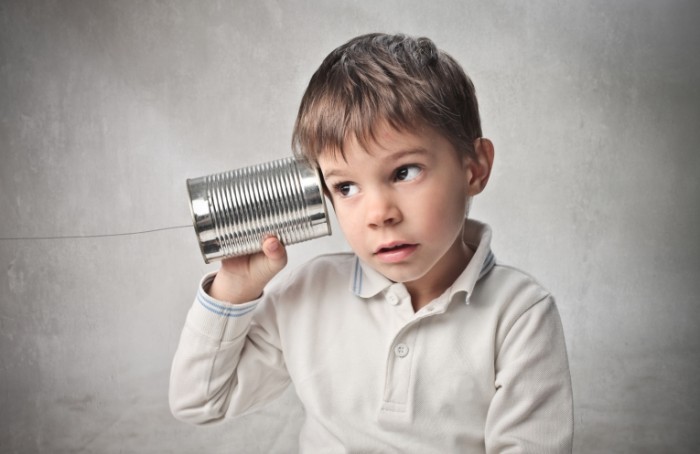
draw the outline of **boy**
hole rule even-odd
[[[266,285],[286,264],[286,250],[273,236],[265,239],[262,253],[224,260],[219,271],[205,277],[187,319],[173,364],[170,395],[171,411],[185,422],[204,423],[251,412],[276,397],[292,382],[307,414],[299,439],[301,452],[494,453],[570,453],[572,444],[572,397],[565,342],[553,297],[525,273],[496,263],[490,248],[491,231],[486,225],[467,219],[470,198],[484,190],[493,163],[494,145],[482,136],[474,87],[457,63],[426,38],[373,34],[357,37],[332,52],[314,74],[302,100],[292,141],[297,154],[319,167],[343,233],[354,252],[320,256],[275,285]]]

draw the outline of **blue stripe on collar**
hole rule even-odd
[[[496,262],[495,257],[495,256],[491,250],[489,250],[489,252],[483,264],[477,280],[480,279],[486,274],[494,267]]]
[[[353,292],[357,295],[361,294],[362,288],[362,269],[360,263],[359,257],[355,257],[355,262],[354,276],[353,285]]]

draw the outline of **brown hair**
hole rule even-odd
[[[461,67],[451,56],[439,50],[429,38],[415,38],[404,35],[366,34],[355,38],[331,52],[313,75],[301,102],[293,133],[292,147],[296,156],[316,164],[319,154],[330,149],[344,156],[343,145],[348,138],[354,135],[363,147],[375,137],[376,129],[383,120],[397,130],[410,129],[425,125],[437,129],[460,153],[473,154],[473,142],[482,135],[477,101],[473,84]]]

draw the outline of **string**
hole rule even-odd
[[[45,240],[58,240],[79,239],[102,238],[128,236],[132,236],[177,229],[192,228],[192,224],[188,225],[183,225],[166,227],[140,231],[106,234],[82,235],[51,236],[21,237],[0,237],[0,241],[22,241]]]

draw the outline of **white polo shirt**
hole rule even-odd
[[[560,320],[553,297],[529,276],[513,268],[497,264],[490,249],[491,230],[486,225],[467,220],[464,239],[476,250],[472,260],[450,288],[418,312],[414,312],[405,285],[390,281],[360,261],[353,253],[320,256],[268,289],[259,300],[237,306],[213,299],[205,293],[214,275],[205,276],[189,313],[173,363],[170,390],[170,407],[177,418],[194,423],[204,423],[251,412],[280,395],[292,382],[307,414],[299,438],[300,453],[368,452],[395,453],[571,453],[573,428],[572,392],[565,343]]]

